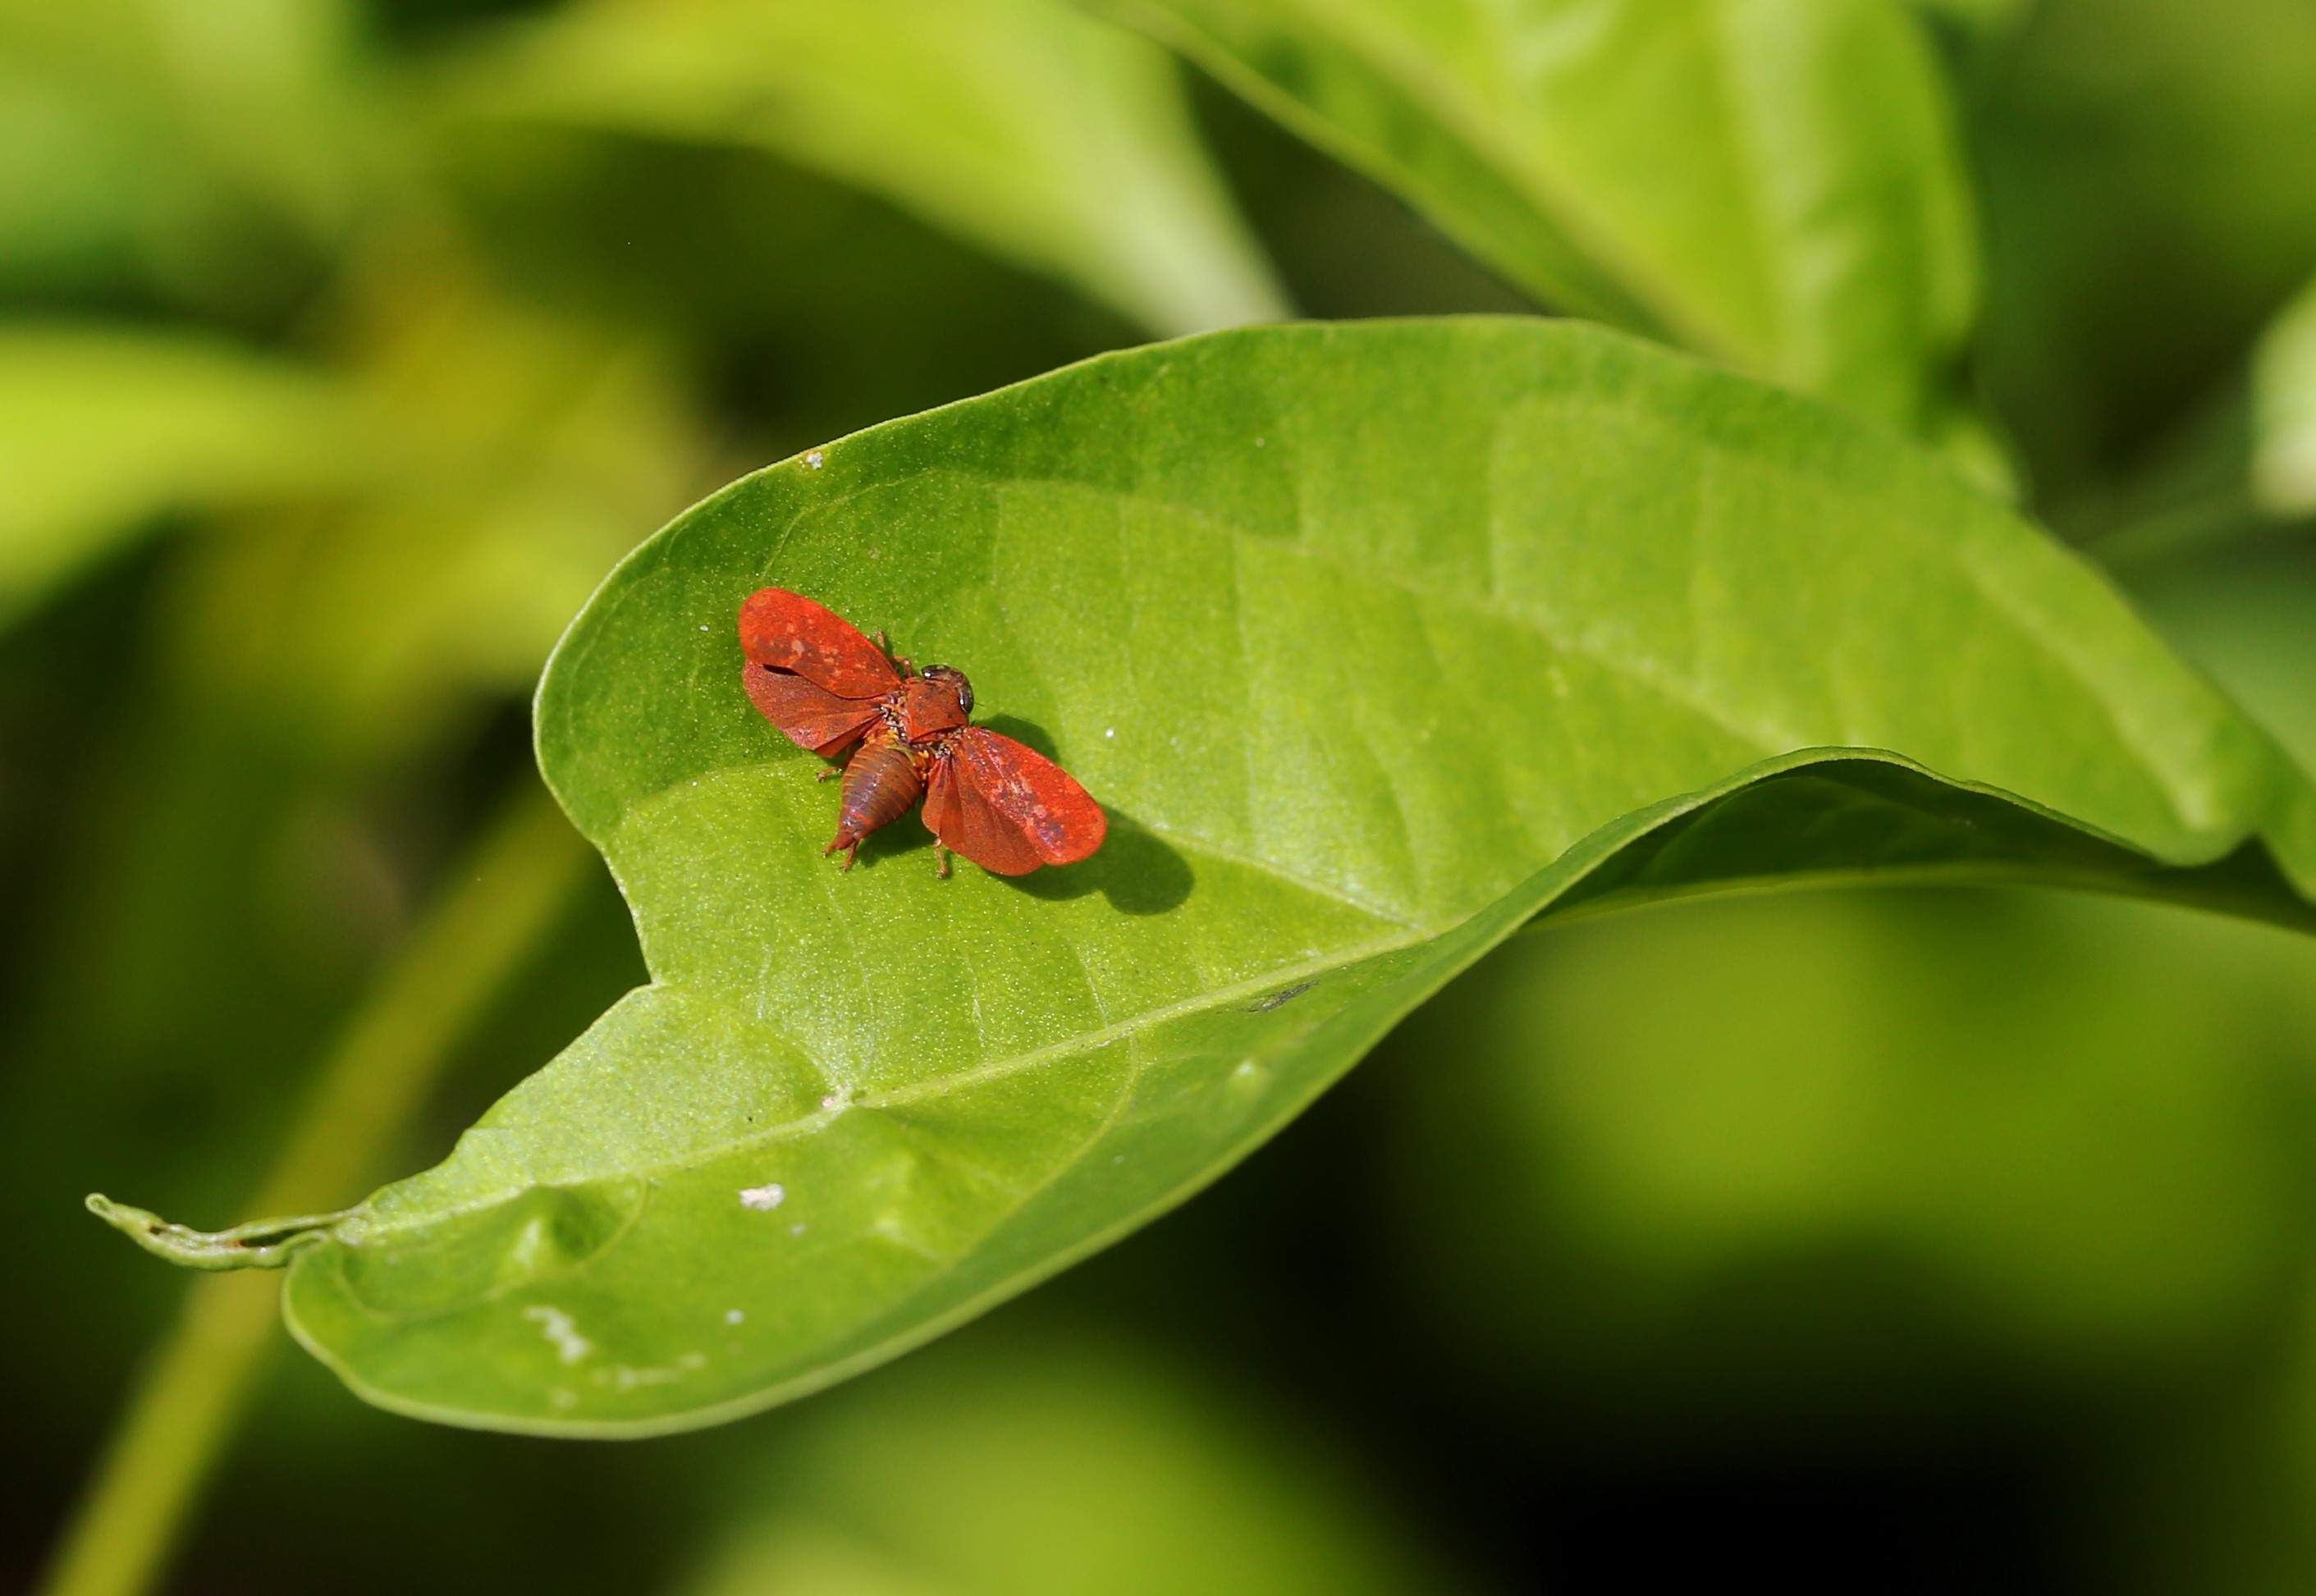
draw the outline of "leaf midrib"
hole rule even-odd
[[[847,1097],[838,1106],[700,1146],[675,1157],[633,1163],[551,1181],[532,1181],[500,1188],[470,1200],[431,1208],[422,1216],[381,1222],[364,1213],[364,1241],[423,1228],[500,1206],[511,1198],[544,1185],[562,1188],[616,1179],[653,1179],[736,1152],[806,1136],[851,1110],[886,1110],[939,1100],[951,1092],[1020,1074],[1079,1052],[1091,1051],[1172,1021],[1219,1010],[1304,977],[1319,977],[1347,967],[1430,942],[1444,933],[1410,928],[1407,934],[1383,939],[1306,959],[1145,1011],[1096,1030],[918,1083]],[[653,982],[638,991],[674,993],[753,1028],[768,1028],[721,998],[677,983]],[[504,1134],[517,1134],[512,1128],[477,1127]]]

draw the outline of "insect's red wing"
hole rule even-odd
[[[798,746],[831,757],[842,753],[880,717],[879,700],[838,697],[802,677],[750,665],[744,670],[744,685],[757,709]]]
[[[831,693],[845,699],[879,699],[900,686],[902,678],[884,652],[851,623],[815,601],[780,588],[766,588],[753,593],[744,602],[738,623],[744,653],[751,664],[792,673]]]
[[[1067,772],[1022,744],[981,727],[966,727],[950,738],[949,756],[936,760],[925,810],[926,825],[950,849],[996,874],[1021,875],[1041,864],[1067,865],[1098,850],[1106,834],[1106,819],[1100,807]]]

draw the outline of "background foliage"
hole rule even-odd
[[[2096,558],[2303,762],[2316,762],[2308,288],[2316,257],[2316,15],[2308,0],[1446,4],[672,0],[505,6],[450,0],[0,0],[0,1173],[22,1309],[1,1317],[0,1576],[29,1585],[182,1283],[76,1211],[91,1186],[204,1221],[239,1217],[300,1113],[306,1082],[527,771],[526,691],[562,626],[619,554],[705,489],[798,448],[1145,338],[1263,318],[1555,308],[1590,314],[1850,405],[2007,490]],[[1519,940],[1406,1022],[1347,1086],[1195,1205],[940,1348],[800,1406],[699,1436],[601,1449],[448,1431],[364,1409],[307,1360],[278,1362],[181,1563],[183,1588],[964,1592],[1234,1588],[1250,1591],[1600,1589],[1752,1564],[1804,1583],[2221,1592],[2299,1588],[2316,1566],[2316,1218],[2310,1150],[2316,952],[2292,934],[2146,905],[1983,891],[1724,899],[1569,925]],[[414,1169],[639,978],[625,910],[593,873],[456,1043],[424,1110],[342,1184]]]

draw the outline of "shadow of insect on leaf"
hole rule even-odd
[[[1049,900],[1071,899],[1100,890],[1120,913],[1136,915],[1155,914],[1176,907],[1188,897],[1196,881],[1189,862],[1174,848],[1121,812],[1106,807],[1108,832],[1101,849],[1090,858],[1072,865],[1045,868],[1027,876],[1010,878],[1008,884],[1028,895]]]
[[[1047,758],[1058,763],[1062,762],[1054,739],[1041,726],[1011,716],[1001,714],[990,717],[979,723],[990,729],[1022,744]]]
[[[1104,805],[1109,831],[1102,846],[1092,857],[1073,865],[1044,868],[1020,878],[993,877],[1026,895],[1052,901],[1073,899],[1099,890],[1121,913],[1142,916],[1166,912],[1188,899],[1196,878],[1189,862],[1177,850],[1118,810]],[[930,848],[934,841],[918,809],[864,839],[856,864],[863,869]],[[999,715],[981,723],[1059,762],[1054,741],[1042,727],[1013,717]]]
[[[1065,900],[1100,890],[1119,912],[1135,915],[1154,914],[1174,908],[1188,898],[1196,879],[1189,861],[1167,843],[1117,808],[1103,804],[1109,831],[1102,846],[1092,857],[1073,865],[1042,869],[1024,877],[1011,878],[1009,884],[1028,895],[1049,900]],[[1047,758],[1062,763],[1054,740],[1042,726],[1013,717],[998,714],[984,722],[989,728],[1021,743]]]
[[[935,839],[922,823],[921,811],[913,810],[910,814],[875,831],[863,840],[856,861],[856,868],[871,869],[886,860],[931,849]]]

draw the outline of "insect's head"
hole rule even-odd
[[[940,664],[926,666],[920,673],[928,682],[938,683],[954,692],[962,711],[970,715],[975,702],[972,688],[965,673],[956,668]]]

